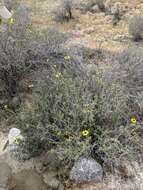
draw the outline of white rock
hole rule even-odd
[[[1,15],[2,19],[6,19],[6,20],[10,18],[11,18],[12,15],[10,11],[4,6],[0,6],[0,17]]]
[[[70,173],[70,180],[72,180],[80,183],[81,182],[101,182],[103,177],[103,171],[102,166],[93,159],[91,158],[81,158],[76,162],[75,163]]]
[[[9,145],[14,144],[15,140],[18,139],[23,139],[22,134],[21,136],[21,131],[20,130],[16,128],[11,128],[13,129],[10,129],[8,136],[9,144],[11,144]]]

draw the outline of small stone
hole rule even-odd
[[[8,164],[6,163],[0,163],[0,189],[4,188],[8,188],[10,185],[12,177],[12,170]]]
[[[77,182],[101,182],[103,177],[103,170],[100,164],[95,161],[94,159],[90,158],[80,158],[74,165],[70,173],[70,180],[73,180]]]

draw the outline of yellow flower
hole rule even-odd
[[[101,79],[97,79],[96,83],[97,81],[97,85],[98,83],[99,85],[103,84],[103,80]]]
[[[4,105],[4,109],[8,109],[8,105]]]
[[[86,113],[92,113],[94,110],[92,108],[88,107],[84,109],[83,112]]]
[[[81,133],[83,137],[87,137],[89,134],[89,130],[83,130]]]
[[[14,143],[14,144],[18,144],[16,145],[20,144],[21,139],[19,138],[15,138]]]
[[[134,124],[138,123],[137,122],[137,119],[134,117],[131,118],[131,123]]]
[[[72,58],[71,57],[67,55],[67,56],[64,57],[65,60],[68,61]]]
[[[54,76],[57,78],[61,77],[63,75],[60,73],[58,73]]]
[[[35,86],[32,84],[31,84],[27,87],[32,88]]]
[[[14,24],[14,18],[10,18],[9,20],[9,24]]]
[[[63,135],[62,134],[61,131],[57,132],[58,137],[59,136]]]
[[[73,138],[73,137],[69,135],[67,139],[68,142],[71,142]]]
[[[32,30],[28,29],[29,33],[32,33]]]

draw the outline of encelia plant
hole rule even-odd
[[[31,108],[23,108],[18,116],[17,125],[22,131],[24,138],[24,140],[19,144],[24,153],[26,153],[30,156],[34,156],[39,155],[42,151],[50,149],[55,149],[59,154],[60,159],[65,163],[71,163],[76,160],[81,156],[91,156],[97,159],[102,163],[114,162],[117,159],[123,156],[134,157],[137,153],[141,151],[141,138],[139,134],[139,130],[141,127],[136,118],[128,118],[129,115],[128,96],[123,86],[118,82],[112,82],[107,81],[102,70],[96,69],[95,72],[85,74],[85,72],[81,70],[73,75],[68,68],[68,66],[61,70],[55,65],[51,63],[51,66],[48,71],[42,74],[42,80],[38,80],[35,88],[33,100],[31,104]],[[64,58],[68,61],[72,58],[68,55]]]

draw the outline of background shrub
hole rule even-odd
[[[30,33],[29,22],[26,21],[28,20],[24,18],[25,13],[27,18],[27,12],[25,12],[23,16],[22,15],[21,20],[18,21],[19,16],[18,11],[13,19],[13,23],[8,23],[7,25],[7,29],[5,32],[1,32],[0,35],[0,78],[3,88],[1,92],[2,94],[0,95],[7,97],[8,99],[13,97],[18,91],[18,85],[20,78],[24,75],[25,71],[29,68],[29,66],[27,58],[27,52],[30,47],[30,41],[31,35]]]
[[[63,22],[71,20],[73,17],[73,4],[72,0],[65,0],[60,2],[62,3],[53,11],[54,17],[54,19],[58,22]]]
[[[128,115],[129,118],[131,115],[135,115],[138,120],[141,121],[142,121],[143,113],[142,104],[142,100],[141,96],[143,91],[142,84],[143,86],[143,81],[142,77],[143,71],[143,67],[142,62],[143,64],[143,58],[142,54],[143,50],[142,48],[129,48],[119,53],[115,56],[112,56],[115,58],[111,58],[110,63],[113,63],[113,65],[110,64],[110,67],[109,69],[108,69],[106,70],[107,74],[106,76],[107,80],[114,81],[119,81],[123,84],[125,88],[126,94],[128,94],[128,106],[130,111]],[[111,67],[113,68],[111,69],[110,69]]]
[[[134,15],[130,20],[129,23],[129,32],[132,36],[135,41],[141,40],[143,37],[143,16],[139,14]]]
[[[105,9],[105,0],[96,0],[96,4],[97,4],[100,10],[104,11]]]
[[[61,54],[60,51],[62,51],[62,44],[64,44],[68,37],[68,34],[63,34],[54,29],[48,29],[44,31],[37,31],[32,28],[31,23],[31,12],[29,8],[24,3],[20,3],[15,10],[14,14],[11,20],[9,20],[13,22],[8,21],[7,26],[7,31],[0,33],[0,49],[1,53],[0,58],[0,82],[2,87],[0,91],[1,97],[6,98],[9,100],[18,94],[20,90],[20,81],[24,79],[31,70],[33,73],[33,69],[41,67],[45,64],[47,67],[48,63],[48,60],[57,59],[57,56]]]

